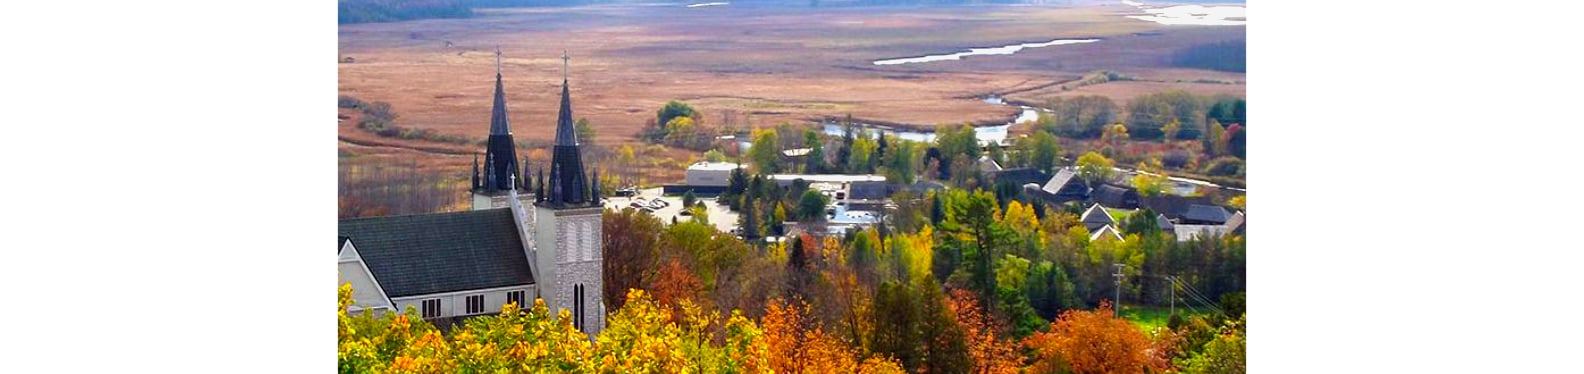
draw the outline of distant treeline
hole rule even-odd
[[[1174,66],[1233,72],[1246,72],[1246,40],[1235,40],[1223,42],[1197,45],[1177,52],[1171,59]]]
[[[437,18],[464,18],[472,16],[471,4],[464,0],[340,0],[338,4],[338,24],[382,22]]]

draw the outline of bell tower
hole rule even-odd
[[[605,326],[605,308],[603,300],[603,278],[602,207],[599,201],[596,182],[591,184],[581,159],[580,143],[574,127],[568,80],[569,57],[563,52],[563,82],[551,162],[549,166],[549,178],[539,183],[544,195],[534,203],[536,212],[538,260],[542,267],[549,264],[548,277],[535,278],[540,284],[541,295],[552,309],[565,309],[572,312],[574,325],[588,334],[598,334]]]

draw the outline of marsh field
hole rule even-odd
[[[530,147],[551,141],[557,108],[563,49],[571,56],[569,77],[575,117],[588,119],[598,133],[593,142],[605,148],[633,145],[649,157],[677,159],[669,166],[679,165],[696,152],[647,146],[636,136],[667,100],[682,100],[700,110],[705,124],[739,129],[784,123],[805,124],[820,118],[848,116],[867,121],[928,128],[941,123],[1005,123],[1020,113],[1017,107],[987,103],[982,97],[993,95],[1033,104],[1054,97],[1091,94],[1107,96],[1121,106],[1137,95],[1177,89],[1194,93],[1245,95],[1245,73],[1180,67],[1173,58],[1190,47],[1220,43],[1243,43],[1246,26],[1169,25],[1130,17],[1145,14],[1138,6],[1117,1],[1069,5],[1011,5],[824,7],[754,4],[689,7],[684,3],[477,9],[473,18],[339,25],[338,92],[365,101],[390,103],[400,127],[467,139],[482,139],[487,133],[497,46],[504,56],[501,63],[515,138]],[[393,159],[466,178],[477,144],[379,136],[356,128],[358,112],[343,108],[339,132],[342,162],[378,162]],[[1039,46],[928,62],[879,64],[875,61],[961,53],[974,49],[1043,43],[1067,39],[1098,39],[1092,42]],[[1097,70],[1127,75],[1130,80],[1084,85],[1075,83]],[[650,182],[667,183],[680,178],[682,170],[645,170]]]

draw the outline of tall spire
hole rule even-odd
[[[497,48],[497,74],[492,109],[490,135],[510,135],[511,132],[509,124],[500,63],[501,53]]]
[[[570,57],[563,51],[564,70],[562,94],[556,128],[556,133],[550,168],[550,186],[545,187],[548,191],[548,205],[555,207],[582,207],[592,203],[589,183],[581,158],[581,153],[571,109],[569,84],[567,80]]]
[[[557,123],[555,145],[560,146],[577,146],[579,143],[576,137],[575,127],[573,121],[570,101],[569,84],[566,76],[568,68],[564,65],[564,74],[563,87]],[[569,58],[564,52],[563,56],[564,64],[569,62]]]
[[[516,144],[512,137],[505,97],[502,70],[502,53],[497,45],[496,58],[497,72],[494,91],[489,134],[487,141],[487,146],[483,177],[484,191],[498,191],[518,188],[518,184],[512,181],[511,176],[523,177],[515,153]]]

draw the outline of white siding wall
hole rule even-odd
[[[362,262],[355,248],[355,243],[348,243],[341,251],[338,261],[338,286],[350,282],[353,289],[353,295],[354,307],[363,309],[378,308],[390,309],[392,306]]]
[[[507,301],[507,293],[511,291],[525,291],[526,304],[521,307],[531,307],[534,299],[534,286],[523,286],[491,289],[476,291],[468,291],[397,298],[392,300],[402,312],[410,306],[421,315],[422,311],[422,301],[435,298],[441,299],[441,317],[450,317],[472,315],[481,315],[497,314]],[[484,294],[484,310],[480,313],[466,313],[466,296]]]

